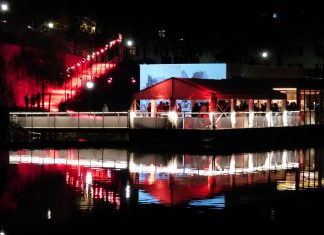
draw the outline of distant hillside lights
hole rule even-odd
[[[53,29],[54,27],[54,23],[52,22],[48,22],[48,27],[49,29]]]
[[[267,59],[269,56],[269,52],[267,51],[262,51],[261,56],[263,59]]]

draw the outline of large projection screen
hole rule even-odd
[[[140,64],[140,91],[162,81],[168,79],[172,77],[183,78],[211,79],[219,80],[222,79],[226,79],[226,63],[215,63],[211,64]],[[191,106],[190,102],[186,101],[177,101],[177,103],[180,102],[182,107],[183,107],[182,111],[191,111]],[[151,101],[140,101],[140,108],[142,111],[146,111],[148,103]]]

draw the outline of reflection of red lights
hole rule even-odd
[[[148,183],[149,184],[154,184],[155,182],[155,174],[156,173],[152,172],[149,174]]]

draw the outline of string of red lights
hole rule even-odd
[[[59,111],[58,106],[62,100],[66,100],[72,98],[77,92],[81,88],[85,86],[88,81],[92,82],[104,74],[109,70],[116,66],[119,58],[115,58],[108,61],[102,58],[110,58],[107,56],[102,56],[109,52],[109,50],[116,46],[121,45],[122,41],[122,36],[120,33],[116,39],[112,40],[103,47],[98,49],[84,57],[73,65],[66,68],[66,74],[67,78],[64,85],[64,89],[58,88],[51,89],[51,104],[50,111]],[[120,52],[118,56],[122,56]]]

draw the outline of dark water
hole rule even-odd
[[[179,230],[183,233],[194,232],[200,233],[207,232],[217,233],[221,231],[254,234],[274,234],[308,232],[320,228],[324,220],[324,196],[322,188],[323,176],[323,149],[315,148],[288,149],[261,152],[219,155],[148,153],[131,152],[126,149],[39,149],[31,150],[25,149],[1,152],[0,161],[0,234],[108,234],[114,231],[121,233],[128,231],[141,234],[172,233]]]

